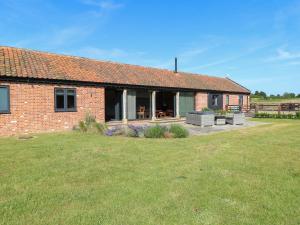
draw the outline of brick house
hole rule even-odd
[[[229,79],[196,74],[173,71],[118,63],[101,61],[78,57],[61,55],[10,47],[0,47],[0,135],[12,135],[30,132],[43,132],[69,130],[89,113],[95,116],[98,121],[103,122],[115,120],[124,121],[142,119],[154,120],[158,117],[184,117],[187,111],[200,110],[207,107],[214,109],[225,109],[231,106],[237,106],[243,109],[248,108],[250,91],[244,87]]]

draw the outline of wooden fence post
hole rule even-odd
[[[278,115],[282,114],[281,113],[281,104],[279,104],[278,107]]]
[[[258,105],[259,104],[255,103],[255,113],[258,113],[259,112]]]

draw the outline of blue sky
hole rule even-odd
[[[178,56],[179,70],[189,72],[219,76],[228,76],[252,90],[262,90],[272,94],[282,93],[286,91],[300,93],[300,0],[191,0],[187,1],[175,0],[78,0],[7,0],[0,2],[0,45],[13,46],[87,57],[162,68],[173,69],[174,56]]]

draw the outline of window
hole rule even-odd
[[[229,105],[229,95],[226,95],[226,105]]]
[[[239,105],[242,106],[243,104],[243,95],[239,95]]]
[[[212,95],[212,105],[214,106],[218,106],[218,99],[219,95]]]
[[[76,90],[74,89],[56,88],[55,91],[55,111],[58,112],[72,112],[76,111]]]
[[[0,86],[0,113],[9,113],[10,111],[10,104],[9,87],[7,86]]]

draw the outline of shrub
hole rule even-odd
[[[138,137],[138,133],[136,132],[137,131],[129,127],[127,127],[123,130],[125,130],[124,135],[128,137]]]
[[[87,132],[87,128],[84,121],[80,121],[78,126],[80,131],[83,132]]]
[[[145,132],[144,134],[146,138],[163,138],[164,136],[164,134],[167,130],[167,128],[163,126],[157,125],[156,126],[152,126],[147,128],[146,130],[145,128]]]
[[[177,124],[172,124],[170,127],[169,132],[173,134],[174,138],[185,138],[189,136],[189,133],[187,129],[181,125]]]
[[[227,112],[224,110],[215,110],[214,112],[218,115],[226,115]]]
[[[117,126],[115,127],[114,127],[110,129],[106,130],[105,135],[110,136],[117,136],[124,135],[125,133],[124,127],[122,126]]]
[[[135,134],[134,138],[135,137],[144,137],[144,133],[146,128],[148,127],[144,126],[139,126],[129,125],[128,128],[132,129],[132,130]]]
[[[168,131],[164,132],[164,138],[169,139],[170,138],[174,138],[174,134]]]
[[[201,110],[203,112],[207,112],[212,111],[212,110],[206,107]]]
[[[282,119],[300,119],[300,113],[296,113],[296,115],[290,114],[277,114],[261,113],[256,113],[255,116],[255,118],[267,118]]]
[[[144,127],[140,126],[135,126],[131,125],[125,126],[126,125],[121,125],[110,129],[108,129],[105,131],[105,135],[110,136],[121,136],[121,135],[129,137],[144,137]]]
[[[93,114],[87,113],[86,112],[85,121],[84,119],[85,124],[87,127],[91,127],[96,123],[96,119],[95,116],[91,115]]]
[[[97,133],[104,134],[107,129],[107,126],[105,124],[101,124],[96,122],[96,118],[90,114],[88,113],[87,113],[84,121],[80,121],[78,125],[75,129],[76,130],[78,130],[82,132]]]
[[[103,124],[95,122],[94,125],[95,129],[96,127],[97,132],[103,135],[104,133],[105,135],[105,131],[108,129],[106,124]]]

